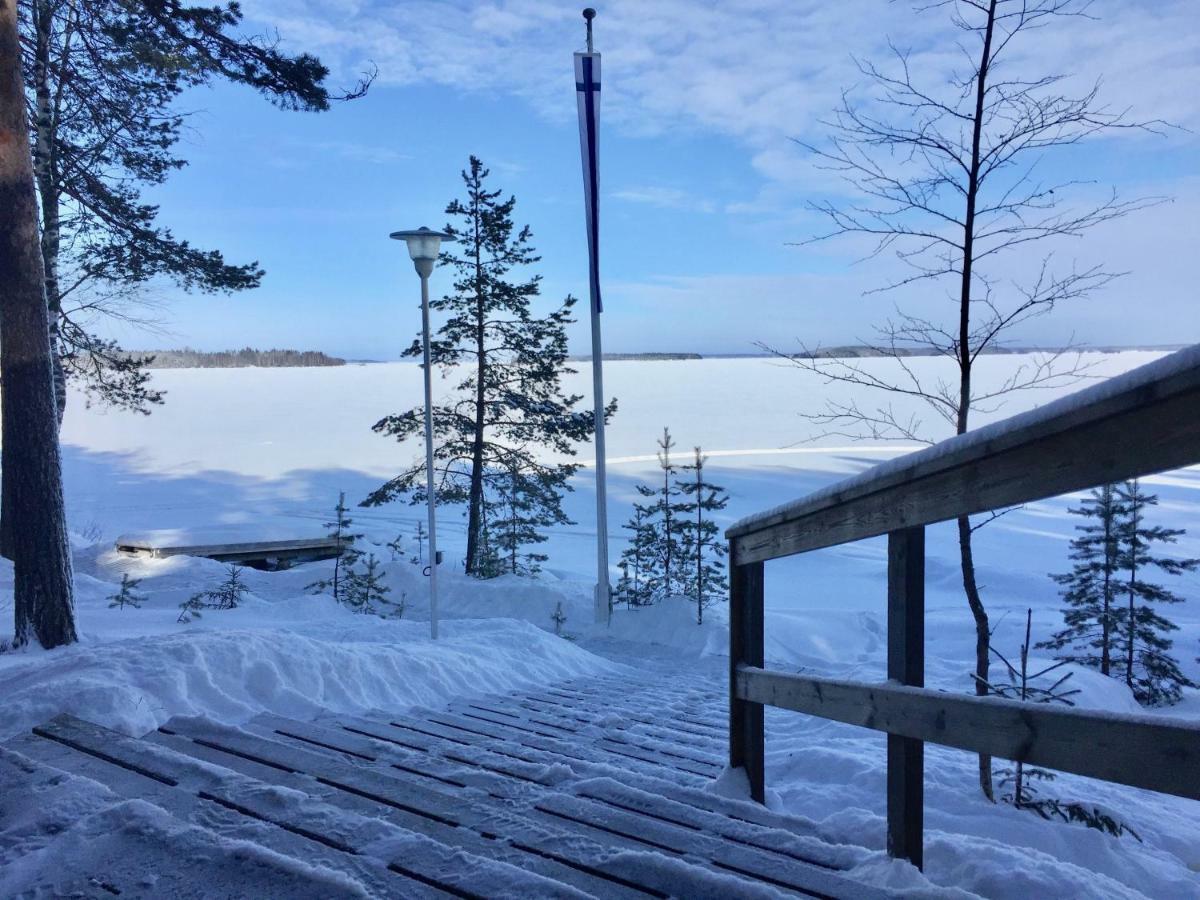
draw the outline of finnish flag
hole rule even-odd
[[[594,313],[602,312],[599,276],[598,243],[598,116],[601,84],[600,77],[600,53],[575,52],[574,60],[585,198],[585,210],[590,269],[590,292]]]

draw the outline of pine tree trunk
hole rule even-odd
[[[2,426],[3,514],[14,571],[15,644],[22,645],[34,637],[47,649],[75,641],[72,575],[65,516],[47,310],[29,140],[15,0],[0,0],[0,211],[0,326],[0,382],[3,386]]]
[[[34,126],[33,167],[41,209],[42,222],[41,241],[46,301],[49,312],[48,323],[58,424],[61,428],[66,402],[66,383],[59,336],[61,309],[59,270],[61,232],[58,190],[56,186],[53,150],[54,121],[49,80],[50,72],[50,35],[54,20],[51,5],[43,0],[33,4],[34,41],[35,117]]]
[[[465,569],[467,574],[476,574],[479,564],[479,549],[482,520],[483,476],[483,451],[485,423],[487,358],[485,344],[485,319],[486,315],[481,256],[482,237],[479,232],[479,217],[475,216],[476,228],[474,247],[476,279],[476,335],[476,385],[474,435],[470,484],[468,502],[468,527]]]

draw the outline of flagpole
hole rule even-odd
[[[600,54],[593,52],[592,22],[596,14],[594,9],[588,8],[583,10],[587,33],[587,52],[574,54],[589,256],[589,293],[590,297],[596,470],[597,582],[594,595],[595,622],[599,624],[608,624],[611,613],[611,591],[609,581],[603,362],[600,320],[602,309],[599,279],[598,245],[599,239],[598,220],[598,113],[600,84]]]

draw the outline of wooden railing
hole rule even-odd
[[[770,705],[887,732],[887,844],[889,853],[922,866],[924,741],[1200,800],[1200,724],[1045,706],[924,689],[924,525],[1200,463],[1200,345],[1196,345],[1038,409],[886,463],[801,500],[739,522],[727,531],[730,555],[730,764],[746,770],[754,799],[764,801],[764,706]],[[887,682],[867,683],[774,672],[764,669],[764,561],[886,534],[888,538],[887,617]]]

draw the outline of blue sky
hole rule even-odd
[[[344,0],[257,0],[244,4],[252,29],[278,29],[288,48],[312,50],[334,69],[333,84],[346,84],[370,61],[380,74],[368,96],[320,115],[279,112],[248,91],[221,85],[183,98],[193,117],[183,154],[191,164],[150,196],[177,234],[237,261],[259,260],[268,273],[260,289],[231,297],[186,296],[165,285],[154,292],[163,334],[116,333],[130,346],[290,346],[358,358],[393,359],[418,327],[415,278],[403,247],[385,237],[393,229],[444,223],[443,207],[460,190],[459,172],[473,152],[491,168],[493,184],[518,196],[517,219],[533,228],[547,303],[586,290],[586,257],[571,55],[583,41],[579,4],[538,0],[377,4]],[[626,1],[597,5],[596,46],[604,55],[601,166],[606,350],[746,353],[757,342],[851,343],[890,311],[897,298],[863,293],[887,280],[888,260],[859,262],[861,245],[788,246],[821,229],[805,202],[843,191],[791,139],[818,141],[840,90],[856,83],[852,54],[886,62],[888,38],[910,50],[935,86],[954,59],[943,15],[914,13],[908,3],[733,0],[719,3]],[[1055,252],[1062,263],[1100,261],[1128,275],[1092,299],[1059,310],[1015,336],[1031,343],[1176,343],[1200,340],[1193,262],[1200,236],[1200,103],[1191,87],[1200,82],[1200,52],[1192,6],[1187,0],[1123,3],[1095,3],[1096,20],[1076,20],[1036,33],[1022,52],[1030,65],[1105,78],[1104,96],[1114,108],[1133,107],[1140,118],[1164,118],[1189,130],[1086,142],[1042,159],[1045,176],[1093,179],[1128,196],[1167,196],[1172,202],[1111,224]],[[587,330],[581,322],[571,335],[574,349],[586,350]],[[1015,262],[1014,279],[1037,259]]]

